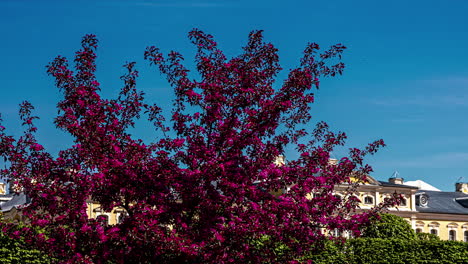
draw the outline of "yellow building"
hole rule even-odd
[[[396,177],[390,178],[388,182],[376,180],[369,176],[367,182],[359,186],[358,191],[361,209],[369,209],[383,201],[386,197],[390,197],[394,193],[402,194],[404,198],[403,203],[395,208],[389,208],[389,213],[397,215],[402,217],[408,221],[416,232],[422,232],[435,234],[443,240],[452,240],[468,242],[468,183],[457,183],[454,192],[443,192],[425,183],[421,185],[417,186],[408,185],[404,183],[403,178]],[[336,193],[344,192],[347,187],[346,185],[336,186]]]
[[[126,214],[125,210],[122,208],[117,208],[119,207],[113,208],[114,209],[110,212],[106,212],[101,208],[99,204],[88,199],[87,204],[87,214],[89,218],[92,218],[97,219],[103,223],[104,224],[114,225],[122,222]]]
[[[457,183],[454,192],[443,192],[421,181],[410,182],[406,183],[399,177],[393,177],[386,181],[379,181],[367,175],[367,180],[359,186],[356,194],[361,202],[359,206],[363,210],[370,209],[382,202],[388,197],[390,197],[395,193],[401,194],[404,198],[403,202],[395,208],[390,208],[388,212],[402,217],[408,221],[416,232],[422,232],[435,234],[444,240],[455,240],[468,242],[468,183]],[[21,207],[30,202],[27,196],[22,193],[16,194],[7,194],[5,183],[0,183],[0,207],[5,219],[9,219],[15,222],[26,221],[21,214]],[[125,210],[121,208],[115,208],[110,212],[103,211],[98,203],[88,200],[87,203],[87,213],[88,217],[98,219],[105,224],[115,225],[121,222],[125,216]],[[347,196],[349,185],[340,185],[335,187],[335,195]],[[280,165],[284,164],[284,159],[282,156],[275,162]],[[336,164],[337,160],[331,160],[332,164]]]
[[[28,220],[21,214],[21,208],[29,203],[30,199],[23,193],[16,194],[11,188],[11,185],[8,193],[6,187],[7,187],[6,183],[0,183],[0,207],[2,214],[3,219],[6,219],[16,223],[21,222],[25,222]]]

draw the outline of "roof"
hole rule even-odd
[[[28,204],[30,201],[30,199],[23,193],[19,193],[21,194],[14,194],[11,200],[8,201],[4,203],[0,206],[2,212],[7,212],[11,210],[13,208],[17,208],[20,206]]]
[[[389,187],[404,188],[413,189],[417,189],[419,188],[414,186],[403,184],[397,184],[383,181],[379,181],[380,185],[385,187]]]
[[[373,177],[369,175],[366,175],[366,183],[362,185],[364,186],[367,185],[374,185],[386,187],[403,188],[413,189],[417,189],[419,188],[410,185],[404,184],[397,184],[386,181],[383,181],[377,180]]]
[[[414,181],[409,181],[405,182],[405,185],[408,185],[415,186],[422,190],[438,191],[442,191],[437,188],[421,180],[416,180]]]
[[[0,196],[0,200],[7,200],[11,199],[14,195],[15,194],[3,194],[1,195]]]
[[[457,203],[458,203],[463,206],[463,207],[468,208],[468,197],[460,197],[462,198],[457,198],[455,199]]]
[[[430,191],[419,191],[415,194],[418,196],[423,195],[427,195],[428,201],[426,206],[416,205],[416,210],[420,212],[434,213],[453,214],[464,214],[468,215],[468,194],[460,192],[452,192]]]

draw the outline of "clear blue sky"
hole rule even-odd
[[[81,37],[88,33],[96,34],[101,42],[98,52],[98,77],[103,86],[105,96],[116,95],[121,85],[119,77],[124,71],[120,66],[127,61],[136,61],[140,71],[139,88],[147,93],[148,100],[154,100],[165,106],[170,106],[171,90],[160,75],[142,59],[145,46],[156,45],[166,52],[172,49],[184,53],[189,64],[194,51],[186,36],[189,30],[196,27],[214,35],[221,47],[229,55],[235,55],[246,41],[248,33],[254,29],[263,29],[267,40],[279,48],[281,61],[285,69],[294,68],[307,42],[316,42],[325,47],[335,43],[343,43],[349,48],[344,57],[347,68],[343,76],[325,81],[317,93],[317,102],[313,108],[314,121],[325,120],[333,129],[345,131],[349,135],[348,147],[361,146],[375,139],[383,138],[389,146],[367,161],[374,167],[373,176],[381,180],[388,179],[396,169],[405,180],[421,179],[443,190],[452,191],[456,180],[461,177],[468,181],[468,17],[468,1],[460,0],[407,0],[381,1],[339,0],[335,1],[213,0],[180,1],[176,0],[104,1],[43,1],[0,0],[0,50],[1,54],[0,75],[0,111],[10,134],[19,134],[18,104],[25,99],[33,103],[39,116],[39,139],[52,152],[70,144],[69,137],[55,129],[52,123],[59,94],[51,78],[46,75],[44,66],[59,54],[71,58],[79,46]],[[346,152],[338,149],[334,154],[339,158]],[[144,131],[142,137],[149,140],[153,135]]]

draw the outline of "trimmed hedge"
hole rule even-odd
[[[407,221],[401,217],[386,213],[382,213],[384,214],[380,214],[379,218],[373,220],[372,224],[363,229],[362,237],[375,238],[392,239],[396,239],[413,240],[418,239],[418,236]]]
[[[38,250],[24,248],[22,244],[19,240],[15,240],[5,235],[0,233],[0,264],[38,264],[51,263],[51,259],[43,253]]]
[[[378,263],[383,264],[453,264],[457,263],[462,264],[468,263],[468,243],[453,241],[429,240],[414,240],[369,238],[357,238],[355,239],[350,239],[343,244],[336,244],[330,241],[322,251],[313,253],[302,260],[311,259],[314,263],[327,264],[325,263],[345,264],[374,264]]]

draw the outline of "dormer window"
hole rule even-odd
[[[428,195],[424,193],[421,193],[416,195],[416,205],[423,207],[427,207],[428,203],[428,199],[429,199]]]
[[[406,198],[402,198],[400,205],[401,206],[407,206],[407,199]]]
[[[460,197],[455,199],[457,203],[458,203],[462,206],[466,208],[468,208],[468,197]]]
[[[364,199],[364,204],[371,205],[375,204],[374,203],[374,200],[372,196],[366,196]]]

